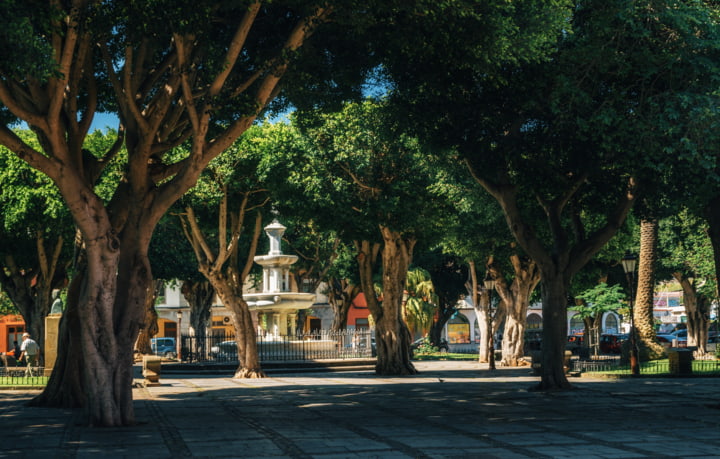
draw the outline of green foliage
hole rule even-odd
[[[304,139],[280,149],[292,155],[288,160],[295,166],[289,173],[288,180],[303,196],[305,209],[324,227],[334,229],[346,240],[360,239],[375,240],[379,237],[378,225],[384,225],[396,231],[423,239],[440,233],[444,214],[451,211],[449,203],[433,189],[437,176],[444,167],[441,158],[429,155],[422,149],[417,139],[407,135],[401,128],[394,113],[387,111],[382,103],[366,102],[346,105],[342,112],[331,114],[315,113],[313,118],[305,117],[295,121],[304,128]]]
[[[663,279],[671,279],[673,272],[680,272],[683,276],[694,279],[699,293],[709,298],[715,298],[717,286],[712,244],[708,235],[708,226],[706,222],[693,214],[686,208],[680,210],[676,215],[660,220],[659,225],[659,265],[658,270]]]
[[[600,283],[594,287],[576,296],[577,299],[583,300],[585,304],[567,308],[573,310],[582,318],[594,318],[600,316],[606,312],[617,311],[618,308],[622,307],[626,297],[621,286],[617,284],[610,286],[604,283]]]
[[[4,291],[0,290],[0,316],[12,314],[19,314],[19,312],[15,305],[12,303]]]
[[[414,351],[414,354],[419,355],[425,355],[434,354],[439,352],[439,347],[433,346],[430,341],[429,337],[425,336],[421,341]]]
[[[407,298],[404,307],[404,319],[411,331],[426,334],[432,325],[437,308],[438,299],[429,272],[421,268],[415,268],[409,270],[407,274],[406,284]]]

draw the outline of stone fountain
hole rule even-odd
[[[268,254],[254,257],[254,261],[263,267],[263,284],[261,293],[250,293],[242,295],[259,324],[265,322],[266,328],[258,327],[260,332],[267,337],[277,337],[295,334],[295,326],[298,310],[309,309],[315,301],[315,294],[292,291],[291,287],[290,266],[296,262],[298,257],[294,255],[283,254],[281,248],[281,238],[287,228],[275,220],[264,228],[270,243],[270,249]],[[267,317],[265,321],[259,320],[263,316]]]

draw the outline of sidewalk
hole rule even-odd
[[[294,458],[347,458],[358,457],[397,458],[464,457],[477,458],[563,458],[720,457],[720,378],[606,380],[572,377],[576,390],[556,393],[530,393],[527,389],[539,380],[526,369],[499,369],[492,372],[475,362],[415,362],[421,374],[411,377],[379,377],[370,372],[294,374],[277,374],[265,379],[235,380],[219,375],[162,375],[159,386],[134,389],[138,425],[127,428],[85,428],[77,411],[24,407],[32,392],[0,391],[0,458],[143,458],[214,457],[237,458],[285,457]]]

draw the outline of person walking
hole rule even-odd
[[[26,376],[34,376],[33,371],[33,367],[37,367],[40,348],[36,341],[31,338],[29,333],[25,332],[23,335],[23,341],[20,348],[21,351],[20,356],[21,360],[24,356],[27,362],[27,369],[25,373]]]

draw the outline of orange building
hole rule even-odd
[[[7,352],[13,348],[13,341],[18,341],[19,344],[22,340],[22,335],[26,330],[24,321],[21,315],[8,315],[0,317],[0,352]]]
[[[364,293],[359,293],[352,302],[352,303],[348,312],[347,325],[349,326],[353,326],[357,329],[362,328],[369,328],[369,317],[370,313],[367,304]]]

